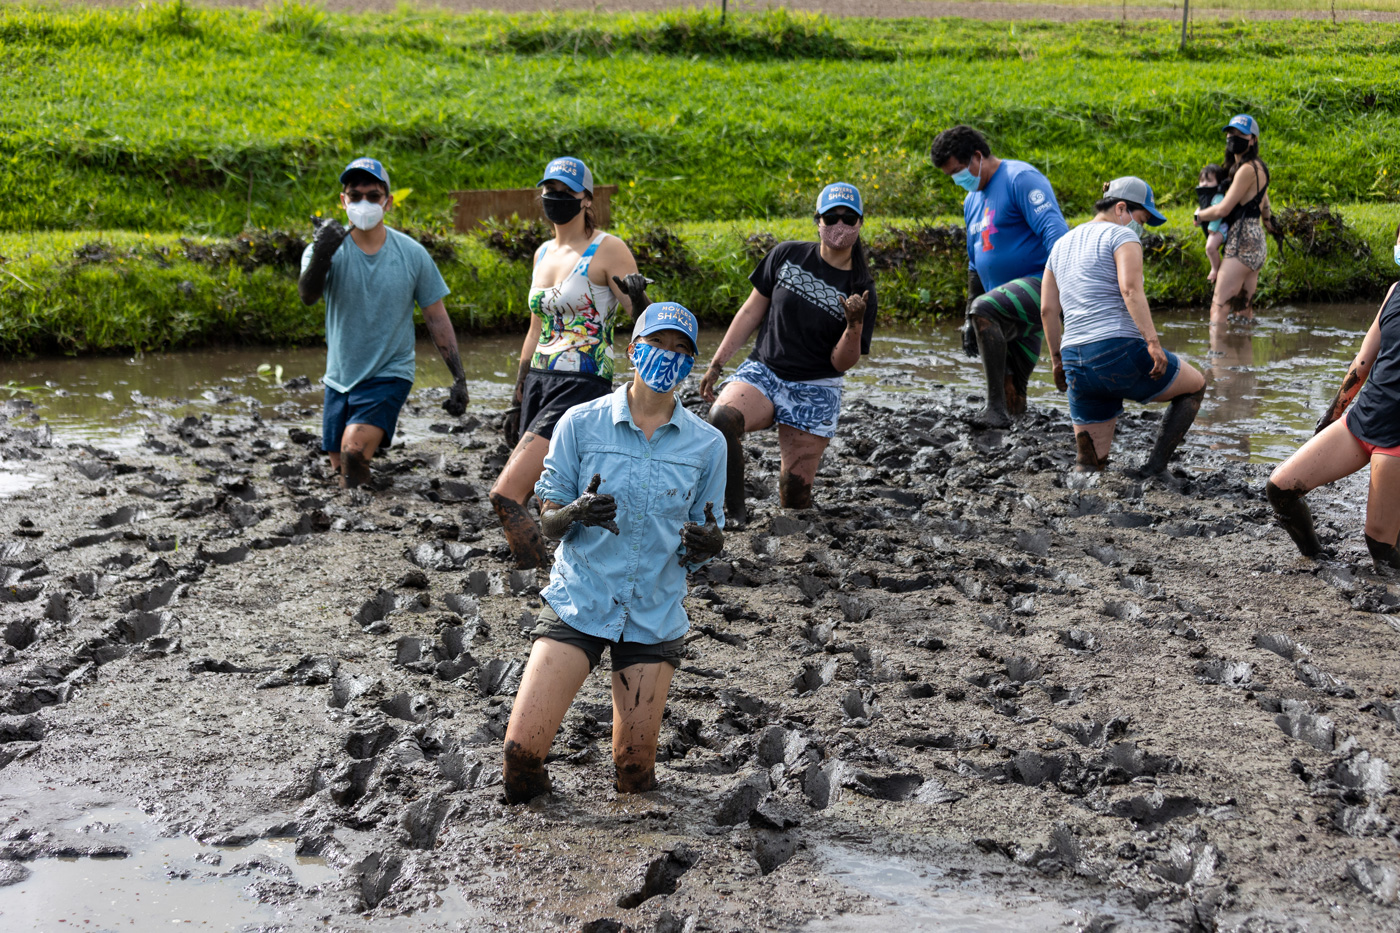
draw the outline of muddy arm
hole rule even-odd
[[[451,415],[458,416],[463,414],[469,401],[469,397],[455,331],[443,304],[440,300],[423,309],[424,319],[430,334],[447,367],[454,377],[454,383],[442,407]]]
[[[312,218],[316,228],[312,238],[311,255],[298,280],[299,296],[305,305],[310,306],[321,298],[334,256],[348,232],[340,223],[332,218]]]
[[[1379,355],[1381,339],[1380,326],[1380,314],[1378,313],[1343,381],[1316,424],[1315,433],[1320,432],[1341,417],[1366,380]],[[1392,286],[1386,297],[1387,303],[1396,286]]]
[[[611,495],[596,493],[602,481],[600,474],[595,474],[584,493],[567,506],[546,500],[542,505],[541,528],[545,535],[552,539],[562,539],[573,524],[579,523],[585,526],[601,527],[616,535],[620,533],[615,521],[616,503]]]
[[[1122,245],[1115,250],[1114,255],[1120,291],[1130,315],[1145,340],[1154,364],[1150,375],[1154,378],[1160,377],[1166,370],[1169,364],[1154,325],[1146,297],[1143,267],[1143,252],[1140,244],[1130,242]]]
[[[1050,353],[1054,377],[1057,387],[1061,392],[1066,390],[1061,354],[1062,330],[1062,307],[1058,290],[1058,284],[1052,272],[1047,268],[1043,276],[1041,303],[1041,317],[1043,329]]]
[[[771,300],[755,288],[734,317],[708,367],[701,383],[701,395],[708,401],[713,402],[715,398],[713,389],[722,373],[723,367],[744,345],[757,329],[770,307]]]

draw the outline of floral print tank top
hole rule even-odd
[[[532,288],[528,301],[531,312],[541,319],[541,334],[530,364],[533,369],[590,374],[611,381],[614,371],[613,339],[618,301],[610,288],[593,284],[588,277],[589,264],[606,234],[600,232],[581,256],[579,263],[560,285],[548,288]]]

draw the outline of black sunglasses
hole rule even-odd
[[[822,221],[829,226],[834,226],[838,224],[845,224],[851,226],[855,226],[860,223],[861,219],[860,215],[853,212],[843,211],[829,211],[820,215]]]
[[[374,189],[363,192],[355,189],[345,190],[344,195],[349,203],[358,203],[361,199],[366,200],[373,204],[378,204],[387,197],[380,189]]]

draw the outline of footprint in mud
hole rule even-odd
[[[845,716],[843,726],[849,728],[867,728],[873,720],[881,717],[881,707],[873,690],[867,688],[853,688],[847,691],[840,703]]]
[[[673,849],[650,861],[643,870],[640,886],[618,898],[616,905],[625,909],[635,908],[653,897],[675,893],[682,876],[700,861],[699,853],[683,842]]]
[[[1199,661],[1194,665],[1194,671],[1198,681],[1204,684],[1217,684],[1245,690],[1254,689],[1254,666],[1247,662],[1231,662],[1222,658]]]
[[[1364,892],[1381,904],[1387,906],[1393,906],[1400,902],[1400,872],[1394,866],[1378,863],[1369,858],[1361,858],[1347,864],[1347,876]]]
[[[846,779],[844,786],[866,796],[887,801],[902,802],[915,797],[926,780],[922,775],[912,772],[898,772],[883,776],[874,775],[861,771]]]
[[[1295,663],[1295,674],[1300,681],[1311,688],[1341,698],[1354,699],[1357,695],[1355,690],[1339,678],[1325,672],[1315,665],[1309,662],[1300,660]]]
[[[1198,888],[1209,883],[1213,878],[1222,859],[1217,849],[1209,844],[1190,846],[1178,844],[1172,847],[1166,859],[1158,859],[1148,866],[1149,872],[1164,881],[1181,886],[1191,885]]]
[[[1140,827],[1148,828],[1161,825],[1173,820],[1194,815],[1202,811],[1203,805],[1201,801],[1191,796],[1166,795],[1159,791],[1146,795],[1123,798],[1113,801],[1107,810],[1111,815],[1131,820]]]
[[[732,826],[749,820],[773,789],[768,771],[759,771],[743,777],[720,795],[716,802],[714,812],[714,821],[718,826]]]
[[[819,664],[811,662],[804,662],[802,670],[791,682],[791,686],[798,697],[810,696],[822,687],[832,682],[838,669],[838,661],[833,658]]]
[[[798,835],[793,832],[784,832],[768,830],[761,830],[755,833],[752,854],[760,869],[762,875],[767,876],[778,869],[795,855],[800,845]],[[658,930],[662,927],[658,924]]]
[[[403,721],[414,723],[421,723],[432,719],[436,711],[436,703],[429,697],[423,694],[413,695],[401,692],[379,703],[379,709],[389,717]]]
[[[524,671],[525,662],[519,659],[493,659],[480,666],[478,670],[477,681],[478,690],[483,698],[505,695],[513,696],[517,690]]]
[[[1260,697],[1258,702],[1263,710],[1275,714],[1275,721],[1281,730],[1290,737],[1306,743],[1319,751],[1330,752],[1336,747],[1335,725],[1329,717],[1318,714],[1310,704],[1297,700]]]
[[[305,655],[292,665],[280,672],[271,675],[256,685],[255,689],[268,689],[289,686],[318,686],[330,683],[339,667],[339,661],[329,656],[321,655]]]
[[[1103,748],[1106,742],[1114,741],[1126,734],[1131,721],[1130,717],[1115,717],[1106,722],[1088,721],[1069,723],[1055,723],[1055,728],[1068,735],[1082,746],[1092,748]]]
[[[1059,643],[1077,654],[1085,654],[1096,653],[1101,647],[1097,638],[1088,630],[1077,628],[1072,628],[1059,633],[1058,637]]]
[[[413,849],[430,850],[434,847],[440,832],[447,820],[454,806],[453,801],[441,794],[435,793],[418,800],[406,807],[399,815],[398,824],[404,844]]]

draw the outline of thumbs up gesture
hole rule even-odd
[[[724,539],[723,532],[719,526],[713,511],[713,502],[706,502],[704,510],[704,525],[693,522],[686,523],[682,529],[682,540],[689,563],[698,564],[713,558],[722,551]]]

